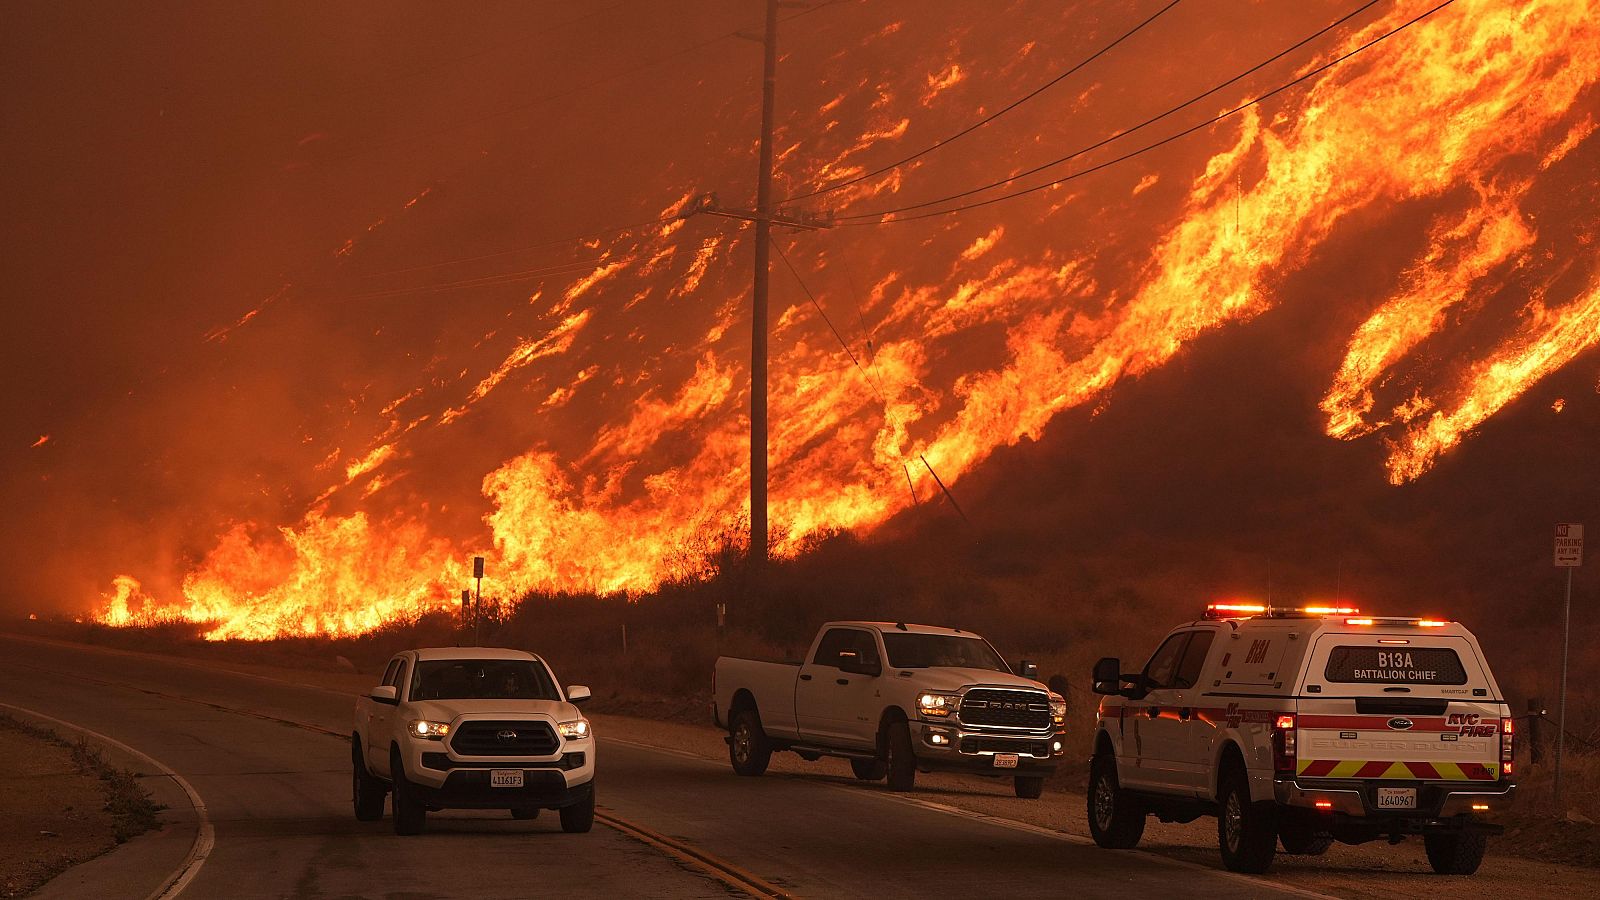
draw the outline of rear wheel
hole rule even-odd
[[[1043,776],[1015,776],[1013,780],[1014,784],[1014,793],[1018,798],[1029,799],[1037,799],[1042,795],[1044,780]]]
[[[382,818],[387,790],[386,785],[367,770],[359,744],[355,743],[352,748],[352,796],[354,812],[356,819],[363,822],[376,821]]]
[[[422,800],[414,795],[413,787],[405,775],[402,759],[398,751],[391,753],[391,772],[393,780],[393,812],[394,830],[397,835],[416,835],[424,832],[426,825],[426,807]]]
[[[1242,766],[1236,765],[1225,776],[1218,818],[1218,842],[1224,864],[1231,871],[1255,874],[1263,873],[1269,868],[1275,854],[1277,841],[1276,810],[1271,802],[1251,802],[1248,777]]]
[[[1424,836],[1424,846],[1431,866],[1436,873],[1448,875],[1472,875],[1479,868],[1486,850],[1487,838],[1485,834],[1477,832],[1457,832],[1459,833],[1429,834]]]
[[[590,789],[585,799],[576,805],[560,808],[560,818],[562,830],[567,833],[586,833],[590,831],[594,820],[596,799],[594,786],[591,782]]]
[[[528,808],[512,808],[510,812],[513,818],[517,820],[534,820],[540,815],[540,809],[536,807],[530,807]]]
[[[917,763],[912,745],[908,725],[904,722],[894,722],[888,726],[886,743],[888,752],[887,771],[887,785],[889,790],[899,792],[910,792],[914,787],[917,770]]]
[[[758,714],[753,709],[745,708],[733,713],[729,746],[730,760],[733,770],[740,776],[760,776],[767,770],[772,753],[771,746],[761,726]]]
[[[1092,762],[1087,799],[1087,818],[1091,835],[1099,847],[1110,849],[1131,849],[1137,846],[1145,828],[1146,814],[1136,798],[1120,787],[1114,762],[1109,756],[1099,755]]]
[[[1299,823],[1281,823],[1279,841],[1284,852],[1293,855],[1319,856],[1325,853],[1334,841],[1331,833],[1317,830],[1307,824]]]
[[[888,771],[887,763],[880,759],[873,759],[851,758],[850,763],[853,774],[857,779],[865,781],[877,781],[883,779]]]

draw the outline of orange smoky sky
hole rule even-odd
[[[605,4],[497,3],[464,11],[432,4],[8,6],[4,16],[6,370],[6,610],[85,613],[120,621],[155,610],[213,622],[216,637],[360,631],[391,615],[449,604],[474,553],[488,554],[499,589],[644,590],[670,576],[674,551],[746,511],[750,228],[728,218],[672,218],[708,191],[732,207],[753,202],[760,96],[759,3],[634,1]],[[867,533],[940,492],[933,473],[958,492],[1000,452],[1066,427],[1088,434],[1144,379],[1183,377],[1195,354],[1249,336],[1253,350],[1230,371],[1206,367],[1133,411],[1143,424],[1095,454],[1166,444],[1179,484],[1242,484],[1281,435],[1307,470],[1334,465],[1347,483],[1297,483],[1277,500],[1287,514],[1313,515],[1331,491],[1398,497],[1432,483],[1502,488],[1522,458],[1537,466],[1593,454],[1599,424],[1600,269],[1596,267],[1600,17],[1595,2],[1124,2],[937,4],[869,0],[784,8],[777,93],[775,191],[800,209],[840,216],[831,230],[777,233],[771,313],[771,508],[781,554],[832,528]],[[992,122],[903,166],[876,172],[1013,102],[1082,63],[1080,68]],[[1203,413],[1213,429],[1198,444],[1170,446],[1161,424]],[[1592,470],[1576,506],[1600,505]]]

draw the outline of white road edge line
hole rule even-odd
[[[180,894],[199,872],[215,845],[215,831],[202,798],[192,784],[162,762],[116,739],[76,724],[27,708],[0,702],[0,707],[16,711],[24,715],[53,723],[115,747],[144,761],[164,775],[174,780],[185,792],[198,817],[198,831],[189,852],[183,861],[146,900],[170,900]]]
[[[1094,845],[1091,838],[1015,820],[967,810],[958,807],[912,797],[892,796],[879,792],[867,792],[853,786],[823,782],[820,786],[858,796],[872,797],[885,801],[915,806],[929,810],[1080,845]],[[1258,888],[1263,887],[1316,900],[1338,900],[1334,896],[1295,886],[1264,880],[1171,857],[1149,850],[1134,850],[1139,854],[1179,867],[1223,877]],[[689,752],[658,747],[631,740],[609,737],[603,739],[650,752],[716,764],[716,759]],[[795,773],[773,773],[782,777],[795,777]]]

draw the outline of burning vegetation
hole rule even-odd
[[[1277,411],[1285,419],[1320,418],[1321,442],[1373,448],[1357,477],[1400,487],[1425,480],[1494,416],[1600,343],[1600,271],[1595,262],[1600,6],[1568,0],[1459,0],[1453,3],[1308,3],[1222,11],[1196,4],[1012,4],[979,20],[957,6],[895,20],[876,4],[833,5],[783,25],[777,187],[797,208],[837,212],[835,228],[779,235],[773,270],[770,459],[774,553],[790,557],[835,532],[869,533],[951,491],[985,491],[984,464],[1057,428],[1089,429],[1136,384],[1231,331],[1271,328],[1316,394]],[[460,224],[517,187],[541,197],[554,173],[522,174],[515,156],[468,147],[450,180],[402,191],[325,248],[322,274],[267,286],[265,301],[195,339],[247,366],[314,321],[304,310],[337,304],[353,353],[271,454],[273,470],[294,472],[271,509],[216,496],[167,557],[99,559],[111,584],[92,614],[109,625],[162,616],[207,623],[212,639],[363,633],[394,617],[453,607],[473,553],[491,556],[495,592],[644,592],[673,579],[696,543],[748,513],[748,285],[752,230],[723,219],[680,216],[700,193],[748,185],[758,93],[755,62],[740,57],[707,75],[677,69],[660,77],[707,111],[593,180],[620,183],[640,204],[622,226],[508,250],[525,234]],[[1073,74],[962,138],[895,167],[885,165],[943,140],[1070,70]],[[579,138],[589,121],[558,117],[541,126]]]

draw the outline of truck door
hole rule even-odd
[[[393,777],[389,770],[389,743],[393,735],[392,720],[398,708],[369,698],[365,705],[369,712],[369,717],[365,727],[367,764],[370,771]],[[406,668],[404,657],[397,657],[390,662],[386,669],[382,685],[395,686],[401,684],[400,679]]]
[[[1193,632],[1178,666],[1167,701],[1177,709],[1175,756],[1170,771],[1173,783],[1198,797],[1209,793],[1209,760],[1218,729],[1215,719],[1205,713],[1200,681],[1214,646],[1217,629],[1204,627]]]
[[[1124,714],[1128,727],[1124,750],[1133,758],[1131,766],[1119,771],[1119,779],[1128,786],[1172,792],[1181,789],[1181,780],[1174,772],[1180,753],[1182,734],[1178,717],[1179,705],[1175,681],[1184,651],[1194,632],[1184,631],[1170,635],[1160,646],[1141,672],[1148,693],[1140,699],[1126,701]]]
[[[797,726],[802,740],[830,747],[870,749],[875,742],[876,720],[871,711],[879,677],[845,671],[840,667],[848,660],[857,660],[870,666],[875,664],[881,672],[881,660],[875,635],[869,630],[853,628],[833,628],[823,635],[812,658],[801,666],[796,689]]]

